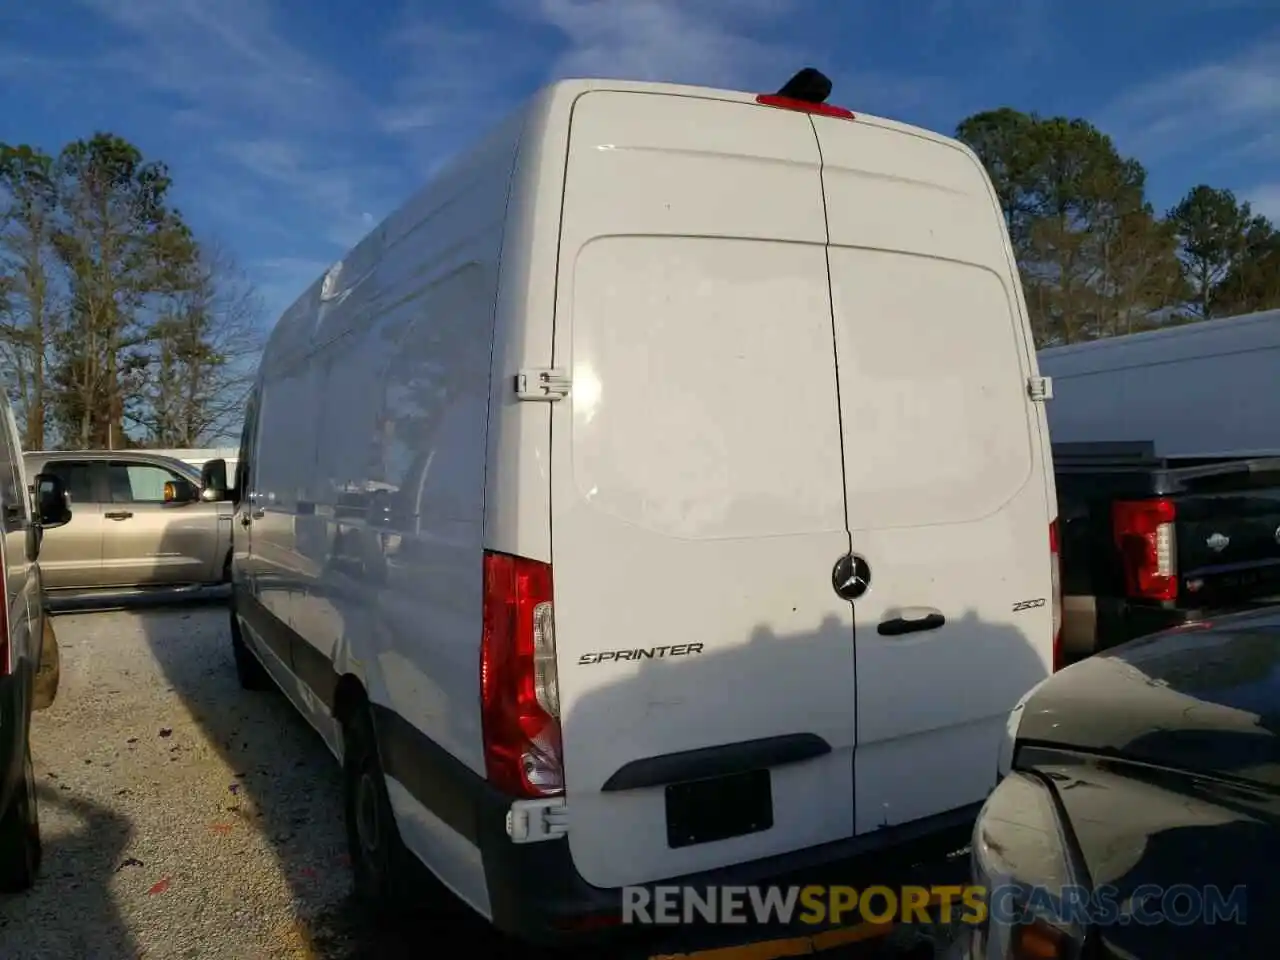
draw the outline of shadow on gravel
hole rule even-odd
[[[51,780],[38,785],[38,800],[44,838],[41,876],[32,890],[22,895],[0,896],[0,956],[7,960],[44,960],[48,958],[77,958],[81,960],[132,960],[142,955],[119,911],[109,885],[132,834],[132,824],[116,813],[78,796],[51,774]],[[75,832],[52,831],[55,820],[61,828],[70,820],[76,823]]]
[[[140,614],[151,650],[166,679],[236,776],[222,802],[221,816],[241,819],[267,838],[289,883],[297,917],[293,929],[280,934],[281,947],[290,956],[312,960],[419,960],[426,941],[459,943],[494,958],[567,960],[567,953],[542,954],[502,939],[460,902],[451,900],[430,905],[403,927],[390,927],[369,917],[351,897],[342,819],[340,770],[324,743],[278,689],[253,693],[241,689],[235,676],[225,603],[205,600],[146,598],[146,602],[111,601],[111,607]]]
[[[451,899],[430,904],[401,928],[375,922],[352,902],[342,823],[340,769],[323,742],[278,690],[256,693],[242,691],[235,677],[226,604],[187,603],[149,605],[143,614],[148,641],[169,683],[236,775],[235,790],[224,800],[224,810],[253,824],[270,841],[291,888],[296,915],[291,956],[313,960],[413,960],[432,953],[466,952],[516,960],[568,960],[579,956],[617,960],[646,956],[652,951],[612,945],[572,953],[537,950],[502,937],[460,903]],[[723,690],[725,678],[750,670],[732,657],[719,656],[683,668],[683,674],[667,676],[673,669],[668,663],[652,667],[643,680],[658,672],[679,689]],[[1032,679],[1041,666],[1018,630],[995,627],[979,635],[1005,669]],[[892,851],[861,868],[873,872],[857,876],[838,873],[820,879],[862,887],[914,872],[919,861],[901,859],[906,851]],[[608,686],[578,703],[570,721],[610,730],[617,702],[633,702]],[[899,958],[934,955],[934,945],[910,940],[889,951],[886,944],[863,944],[823,954],[832,958],[895,956]],[[782,643],[762,628],[751,639],[772,651],[793,650],[809,638],[797,635]],[[186,624],[198,609],[201,620],[196,628]],[[657,951],[662,953],[687,951],[682,933],[682,947]],[[777,667],[771,675],[784,677],[790,671]]]

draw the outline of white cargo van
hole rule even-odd
[[[359,890],[390,899],[406,850],[498,927],[537,940],[617,922],[623,886],[668,881],[763,882],[795,869],[838,863],[924,836],[964,835],[994,781],[1007,712],[1053,666],[1056,624],[1053,484],[1039,375],[1014,262],[995,195],[976,157],[952,139],[805,98],[644,83],[574,81],[553,84],[385,221],[287,310],[272,333],[245,423],[234,554],[233,643],[244,683],[277,682],[344,761],[350,834]]]

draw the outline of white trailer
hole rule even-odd
[[[1053,400],[1046,405],[1053,444],[1110,441],[1153,442],[1157,456],[1172,459],[1215,459],[1241,457],[1280,456],[1280,309],[1195,323],[1148,332],[1041,350],[1038,354],[1040,373],[1053,379]]]

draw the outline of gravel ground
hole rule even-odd
[[[224,607],[204,605],[68,614],[54,620],[62,654],[62,683],[54,706],[36,717],[32,739],[46,857],[38,888],[21,897],[0,898],[0,959],[14,960],[130,960],[134,958],[393,960],[431,953],[424,936],[444,944],[464,942],[478,954],[530,958],[532,951],[502,942],[458,905],[443,904],[402,932],[373,927],[350,903],[337,765],[320,740],[278,692],[248,693],[238,688],[231,663]]]

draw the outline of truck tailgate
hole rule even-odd
[[[1177,498],[1176,544],[1183,606],[1214,607],[1254,602],[1280,595],[1280,474],[1267,477],[1255,474],[1242,489],[1237,475],[1233,490],[1188,492]]]

